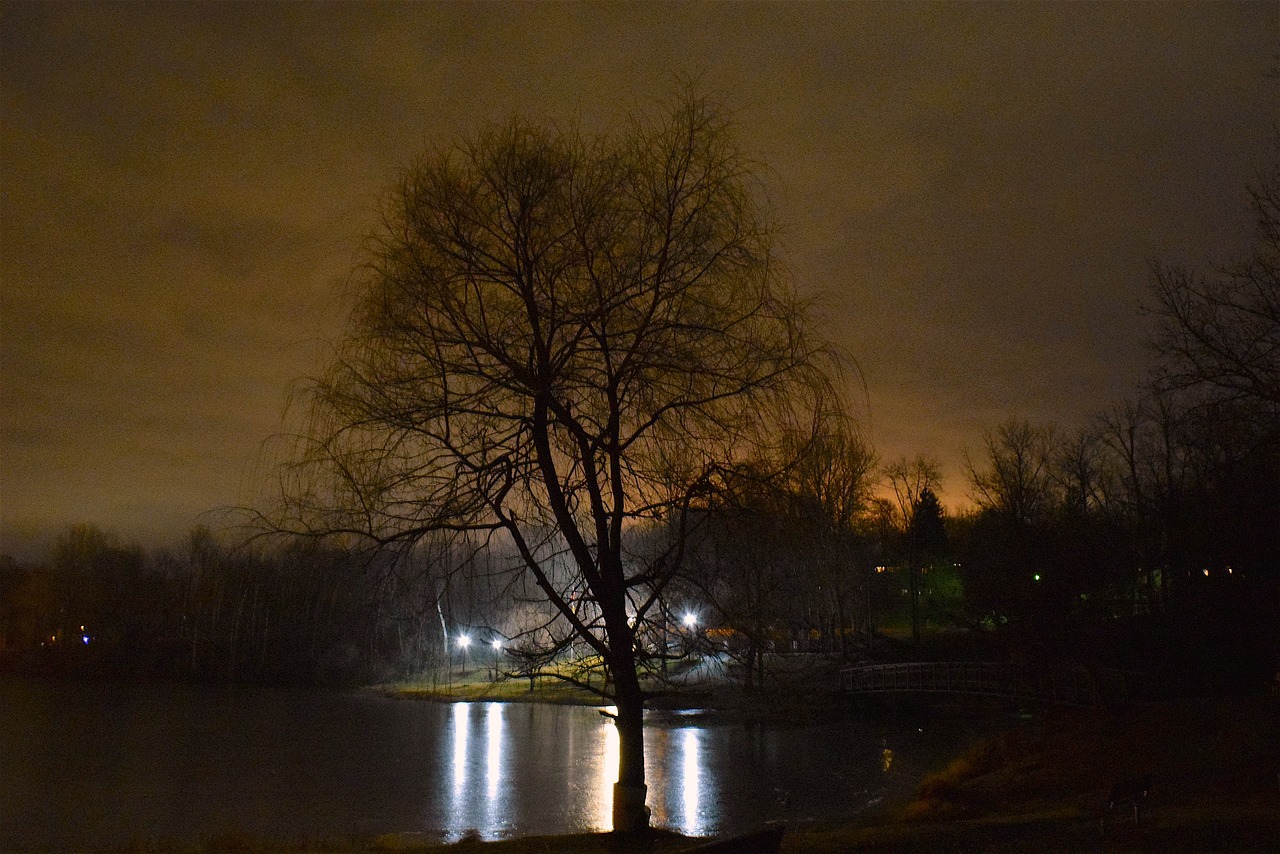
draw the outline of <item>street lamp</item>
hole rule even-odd
[[[697,615],[692,612],[686,612],[682,618],[682,622],[685,627],[691,629],[697,626]]]
[[[460,675],[465,675],[466,653],[471,641],[470,635],[461,634],[458,639],[458,645],[461,650],[461,664]]]

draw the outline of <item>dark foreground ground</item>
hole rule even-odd
[[[1269,697],[1169,701],[1110,710],[1047,711],[1038,722],[976,745],[924,780],[913,794],[876,815],[841,827],[789,827],[782,852],[1025,851],[1280,852],[1280,702]],[[547,852],[621,854],[663,854],[694,849],[707,841],[657,831],[642,838],[603,834],[524,838],[490,843],[467,840],[444,847],[415,834],[396,834],[364,839],[308,839],[279,842],[248,837],[227,836],[178,844],[148,841],[126,851],[316,852],[419,851],[489,854]],[[1129,808],[1109,814],[1104,806],[1113,783],[1137,775],[1151,775],[1151,793],[1136,823]]]

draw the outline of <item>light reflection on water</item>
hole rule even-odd
[[[699,817],[700,771],[700,754],[699,745],[700,731],[694,728],[683,729],[681,744],[681,760],[682,768],[681,785],[682,791],[683,819],[678,829],[687,835],[701,835],[703,831]]]
[[[448,820],[444,829],[446,840],[455,841],[468,833],[476,833],[486,840],[504,837],[511,824],[507,816],[506,792],[501,786],[504,774],[506,744],[504,729],[504,703],[457,703],[452,705],[451,728],[453,785],[449,802],[445,811]],[[472,717],[482,717],[482,727],[472,728]],[[479,790],[479,781],[483,777],[483,794]]]
[[[466,782],[469,715],[469,706],[465,704],[455,704],[453,708],[453,773],[455,801],[462,801]]]
[[[443,838],[452,842],[469,835],[492,841],[512,835],[509,766],[519,763],[521,757],[508,755],[515,747],[505,735],[505,704],[496,702],[459,702],[451,705],[449,741],[451,745],[452,785],[444,811],[447,817]],[[581,829],[599,831],[612,829],[612,792],[618,776],[619,740],[615,725],[601,715],[601,721],[589,730],[587,750],[583,751],[581,721],[565,720],[563,746],[572,759],[564,765],[562,779],[538,779],[533,783],[541,788],[553,789],[564,783],[568,812],[577,815]],[[594,782],[593,786],[574,785],[580,776]],[[613,715],[617,708],[609,707],[605,711]]]
[[[491,806],[497,797],[503,746],[503,720],[502,715],[503,705],[498,703],[488,703],[486,707],[487,759],[486,767],[487,800]]]
[[[507,757],[508,741],[504,736],[504,703],[474,703],[460,702],[452,705],[451,728],[453,789],[446,812],[449,818],[444,837],[451,842],[469,834],[488,840],[506,837],[511,824],[507,817],[506,791],[502,786],[505,768],[519,757]],[[655,824],[692,836],[706,835],[716,829],[708,826],[700,802],[705,787],[701,746],[702,730],[694,726],[677,729],[651,729],[646,731],[646,769]],[[590,804],[570,806],[570,810],[586,814],[585,830],[604,831],[612,828],[612,800],[619,764],[619,737],[615,726],[604,715],[592,736],[595,743],[585,770],[588,778],[597,781],[594,792],[578,789],[578,797],[587,796]],[[572,755],[578,727],[566,727],[566,743]],[[485,785],[482,799],[475,787],[467,786],[468,779],[479,780],[481,767]],[[483,727],[472,728],[472,718],[482,719]],[[614,706],[604,710],[610,715],[617,713]],[[543,780],[539,785],[554,785],[555,781]],[[587,806],[575,811],[573,806]]]
[[[418,703],[362,694],[339,695],[159,684],[49,683],[0,679],[0,850],[120,847],[136,840],[197,837],[232,829],[279,838],[418,832],[452,841],[471,833],[486,839],[610,829],[619,750],[614,722],[591,708],[495,703]],[[796,727],[745,726],[656,713],[645,719],[646,773],[654,824],[693,836],[742,832],[772,820],[836,820],[855,813],[893,778],[918,778],[930,764],[948,758],[971,737],[969,731],[857,720]],[[893,749],[892,767],[884,769],[884,749]]]
[[[616,727],[612,724],[611,719],[602,717],[603,724],[600,731],[600,746],[591,775],[600,782],[596,795],[593,823],[588,829],[593,830],[608,830],[612,828],[612,808],[613,788],[618,778],[618,767],[620,759],[620,740]],[[609,714],[616,714],[616,706],[611,706],[603,710]]]

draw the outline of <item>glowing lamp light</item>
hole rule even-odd
[[[685,626],[691,628],[695,627],[697,623],[697,618],[696,614],[690,612],[683,615],[682,621]]]
[[[470,644],[471,640],[469,636],[464,634],[458,638],[458,645],[463,648],[467,648]]]
[[[491,642],[491,646],[494,651],[501,651],[502,647],[502,643],[499,639],[495,639]]]
[[[1033,580],[1037,582],[1041,581],[1041,574],[1037,573],[1033,575]]]

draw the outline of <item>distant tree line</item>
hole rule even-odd
[[[90,524],[73,525],[59,537],[46,563],[25,567],[7,558],[0,564],[0,668],[34,671],[140,674],[231,681],[347,683],[374,681],[431,672],[446,653],[448,626],[475,610],[471,603],[492,600],[493,590],[477,590],[476,578],[451,573],[448,552],[409,556],[351,551],[302,537],[248,543],[201,527],[192,531],[181,549],[148,552]]]
[[[1280,165],[1273,165],[1250,192],[1258,233],[1250,256],[1206,274],[1158,264],[1152,270],[1153,366],[1149,381],[1130,399],[1092,417],[1082,429],[1069,433],[1013,419],[989,431],[981,452],[969,460],[968,474],[979,511],[964,523],[960,547],[968,600],[978,613],[1034,627],[1059,650],[1112,655],[1123,653],[1151,667],[1172,663],[1192,682],[1227,687],[1254,685],[1276,673],[1280,654]]]

